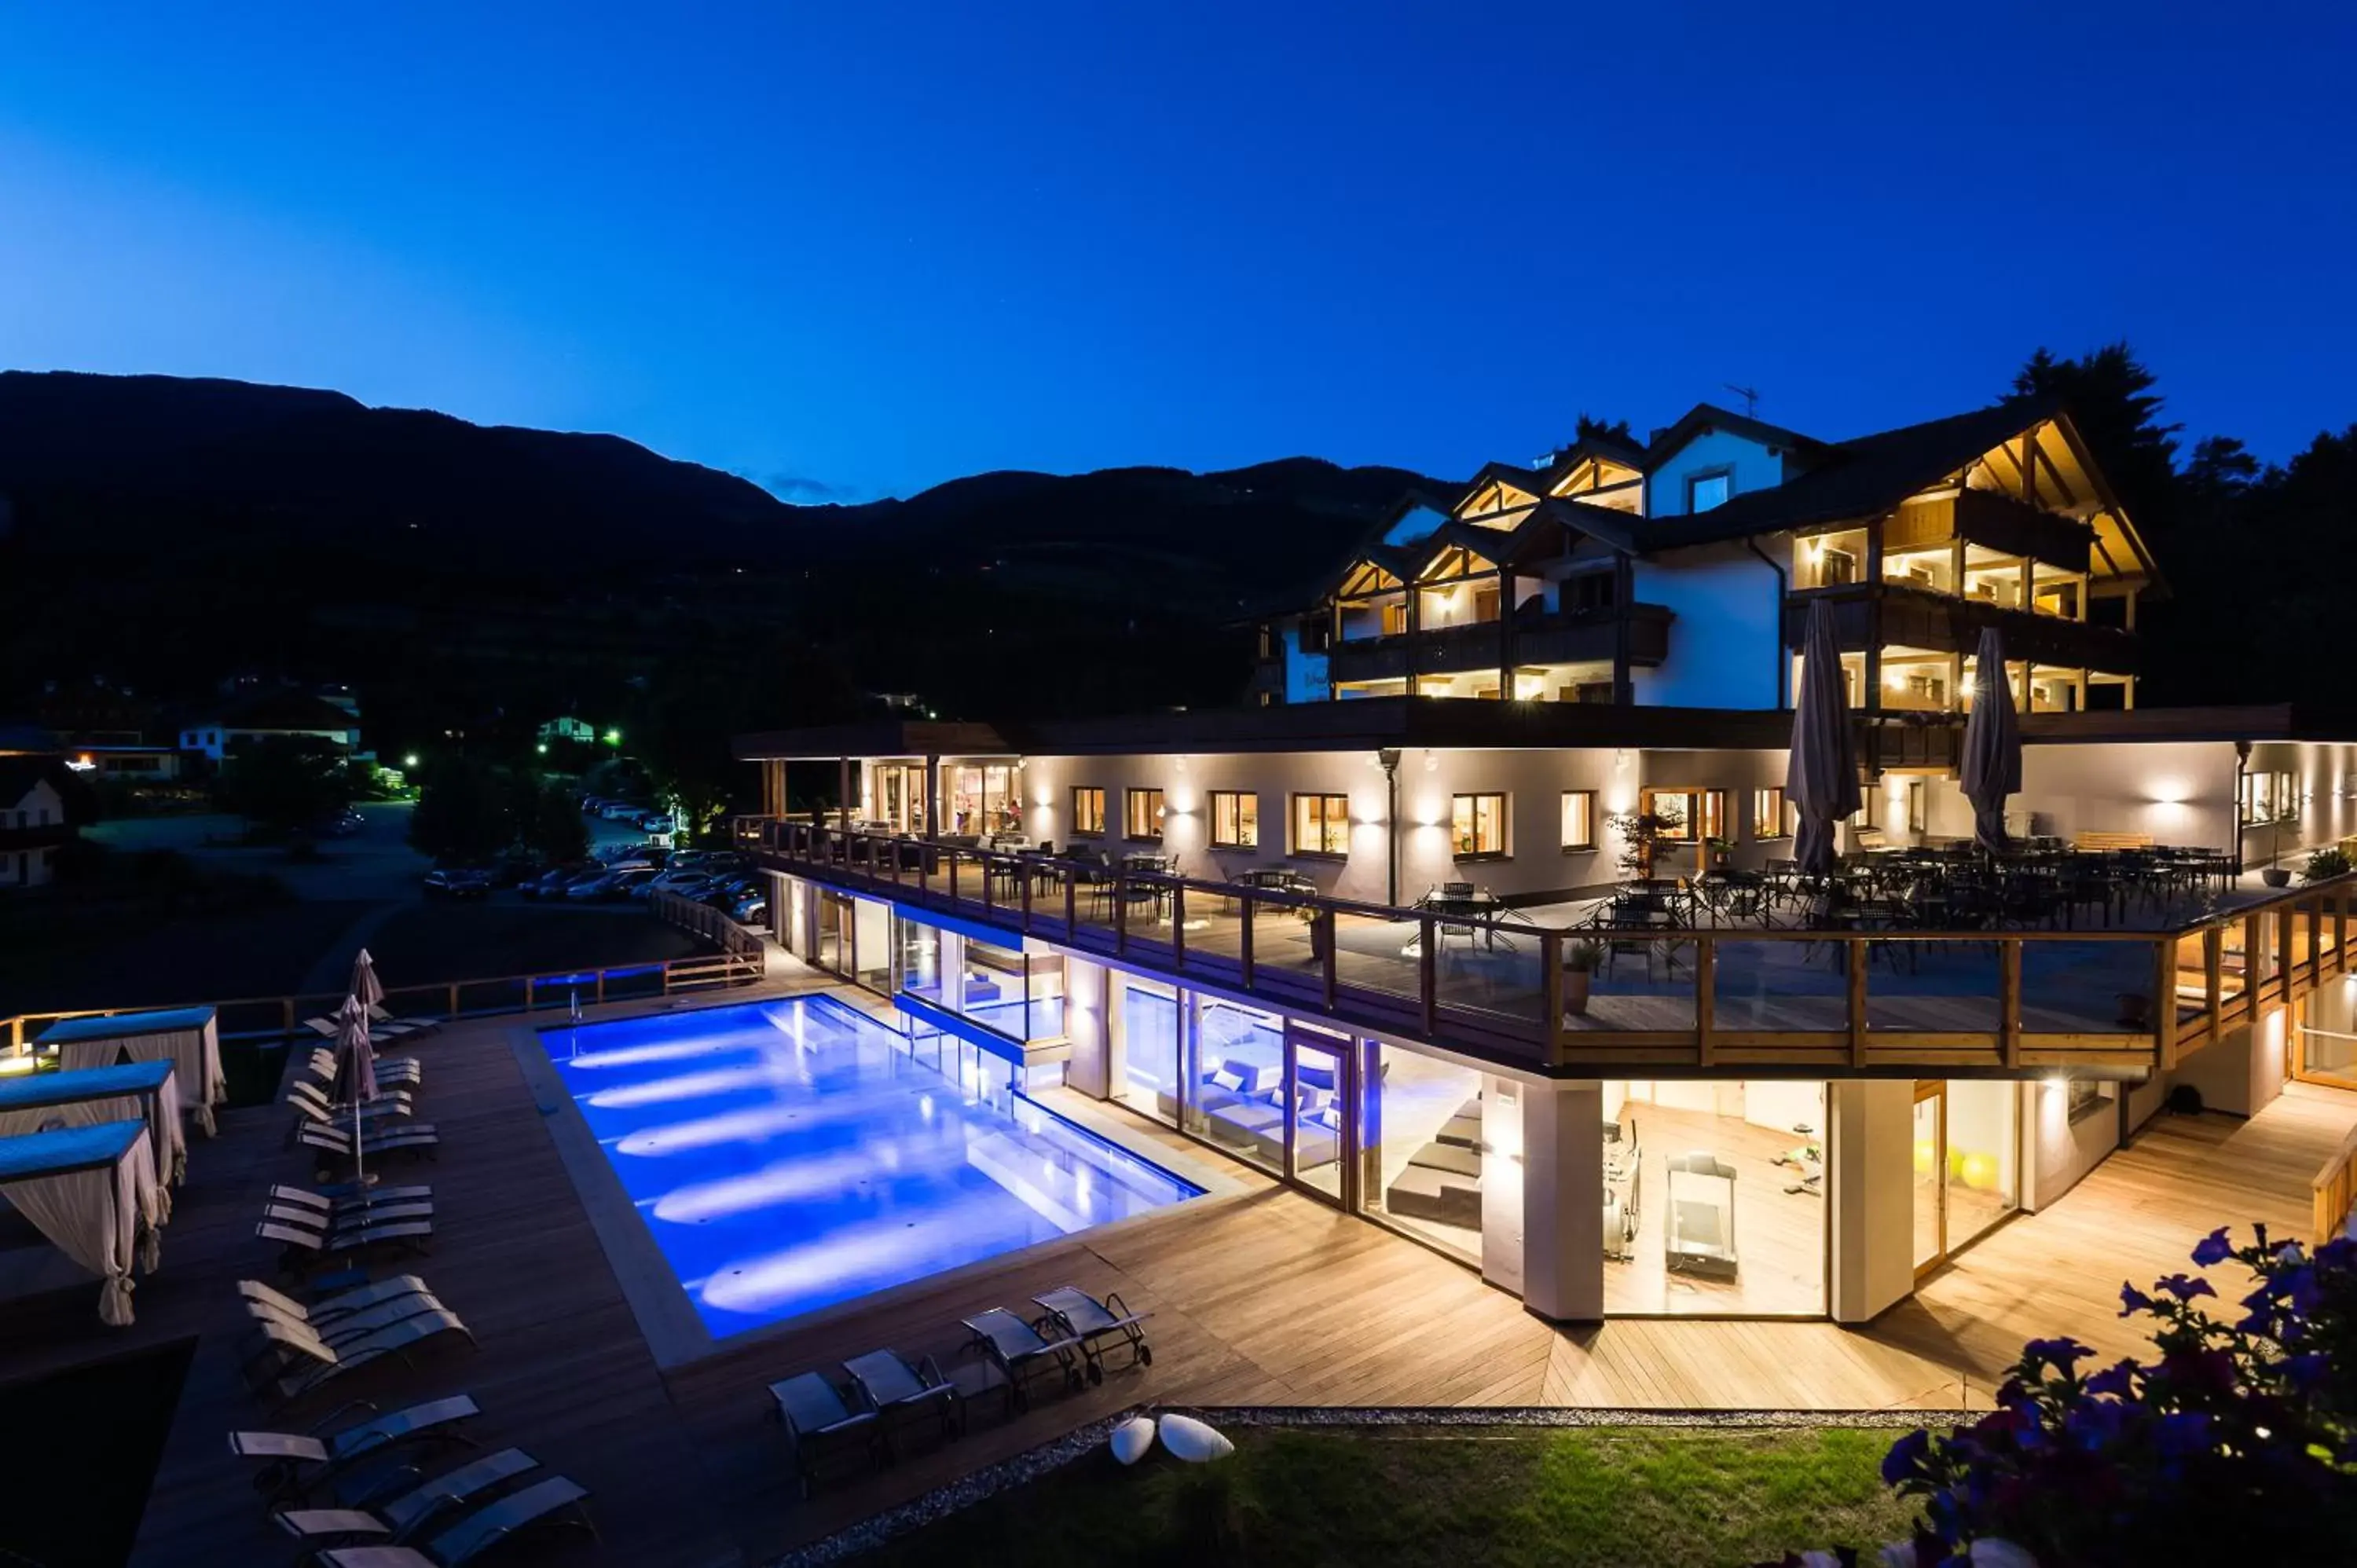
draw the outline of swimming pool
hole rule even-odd
[[[662,1256],[715,1339],[1200,1195],[1203,1190],[1008,1091],[1002,1083],[967,1088],[912,1055],[900,1034],[833,998],[818,996],[541,1031],[540,1042]]]

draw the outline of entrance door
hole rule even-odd
[[[1348,1042],[1287,1029],[1286,1042],[1287,1174],[1296,1184],[1318,1197],[1340,1205],[1342,1201],[1350,1094]]]
[[[1943,1080],[1918,1083],[1912,1116],[1912,1151],[1913,1262],[1918,1277],[1936,1266],[1946,1257],[1946,1083]]]

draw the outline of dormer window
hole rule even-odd
[[[1729,499],[1732,492],[1732,474],[1726,469],[1714,472],[1692,475],[1686,480],[1686,509],[1689,513],[1699,513],[1715,509]]]

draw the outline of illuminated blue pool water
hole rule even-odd
[[[911,1054],[895,1031],[828,997],[706,1009],[541,1033],[542,1045],[673,1272],[715,1339],[1201,1194],[1200,1189],[999,1088],[990,1096],[971,1092]]]

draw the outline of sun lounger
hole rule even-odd
[[[1101,1301],[1075,1286],[1066,1285],[1033,1297],[1035,1304],[1052,1316],[1065,1333],[1079,1340],[1091,1381],[1103,1381],[1103,1353],[1108,1342],[1118,1341],[1128,1348],[1135,1364],[1151,1365],[1152,1353],[1140,1326],[1150,1314],[1131,1314],[1116,1292]]]
[[[428,1185],[365,1188],[344,1195],[285,1185],[273,1185],[267,1196],[272,1202],[296,1208],[309,1208],[320,1214],[340,1216],[367,1209],[416,1201],[431,1201],[433,1188]]]
[[[404,1296],[432,1296],[425,1281],[414,1274],[404,1274],[336,1293],[304,1303],[261,1282],[242,1279],[237,1284],[242,1298],[246,1302],[273,1306],[288,1315],[302,1317],[315,1327]]]
[[[457,1316],[446,1310],[411,1316],[366,1337],[340,1347],[331,1347],[308,1331],[270,1320],[256,1324],[264,1337],[296,1363],[307,1363],[302,1371],[279,1378],[274,1385],[281,1400],[294,1400],[336,1377],[381,1359],[393,1359],[407,1363],[408,1352],[422,1343],[452,1333],[473,1344],[473,1335]]]
[[[450,1514],[469,1509],[511,1478],[538,1468],[538,1462],[521,1449],[508,1448],[481,1456],[443,1475],[423,1482],[368,1509],[280,1509],[271,1516],[283,1530],[317,1549],[380,1537],[388,1544],[400,1545],[447,1521]]]
[[[318,1552],[316,1560],[328,1568],[463,1568],[487,1552],[529,1528],[562,1524],[582,1528],[595,1539],[597,1531],[580,1505],[588,1495],[586,1489],[565,1477],[553,1477],[505,1497],[455,1523],[420,1548],[402,1545],[342,1547]]]
[[[331,1101],[324,1090],[308,1081],[299,1081],[289,1087],[285,1102],[310,1120],[317,1122],[335,1122],[349,1125],[353,1112],[350,1103]],[[376,1097],[362,1102],[360,1108],[363,1119],[394,1116],[406,1118],[414,1113],[414,1101],[407,1090],[394,1089],[382,1090]]]
[[[819,1470],[830,1460],[846,1454],[864,1453],[872,1459],[879,1451],[881,1426],[877,1411],[853,1411],[839,1389],[822,1375],[813,1370],[769,1385],[791,1443],[800,1490],[805,1498],[812,1495]]]
[[[977,1349],[1006,1376],[1013,1402],[1019,1407],[1028,1407],[1030,1378],[1060,1371],[1068,1386],[1077,1388],[1082,1382],[1078,1340],[1064,1333],[1052,1316],[1043,1316],[1036,1326],[1005,1308],[993,1308],[962,1321],[973,1337],[972,1348]],[[1058,1337],[1051,1340],[1042,1333],[1043,1327],[1056,1327]]]
[[[878,1418],[881,1440],[889,1455],[901,1428],[931,1417],[943,1438],[954,1434],[957,1423],[957,1394],[930,1356],[913,1366],[897,1352],[887,1348],[846,1361],[842,1366]]]
[[[360,1146],[361,1154],[371,1159],[397,1153],[431,1159],[439,1140],[433,1123],[412,1123],[371,1129]],[[349,1128],[327,1124],[306,1125],[298,1134],[297,1143],[350,1160],[354,1150]]]
[[[313,1317],[296,1304],[250,1295],[243,1296],[244,1308],[258,1321],[273,1321],[306,1331],[332,1346],[363,1338],[406,1317],[424,1312],[447,1310],[429,1292],[409,1292],[387,1297],[361,1308],[320,1318]]]
[[[281,1268],[289,1273],[357,1251],[387,1246],[404,1251],[425,1251],[433,1233],[430,1221],[413,1220],[331,1232],[299,1229],[267,1219],[256,1226],[257,1237],[282,1244]]]
[[[379,1006],[370,1008],[370,1033],[372,1043],[380,1043],[427,1036],[438,1030],[442,1025],[437,1021],[397,1018]],[[323,1015],[303,1020],[302,1026],[325,1040],[334,1041],[340,1034],[340,1021],[333,1015]]]
[[[414,1446],[471,1444],[458,1428],[479,1413],[479,1407],[469,1395],[444,1397],[384,1414],[364,1402],[339,1408],[306,1433],[244,1431],[228,1434],[232,1455],[268,1462],[253,1482],[257,1489],[274,1501],[302,1498],[357,1466]],[[323,1437],[321,1429],[355,1410],[367,1412],[367,1418]]]
[[[265,1206],[264,1218],[293,1227],[327,1232],[358,1230],[372,1226],[423,1220],[430,1222],[436,1209],[429,1199],[371,1206],[349,1210],[322,1212],[312,1208],[273,1201]]]
[[[422,1068],[416,1058],[408,1057],[390,1058],[379,1056],[373,1062],[374,1074],[381,1084],[389,1083],[416,1088],[422,1081]],[[333,1049],[315,1048],[307,1065],[313,1077],[324,1083],[332,1083],[339,1069],[338,1055]]]

